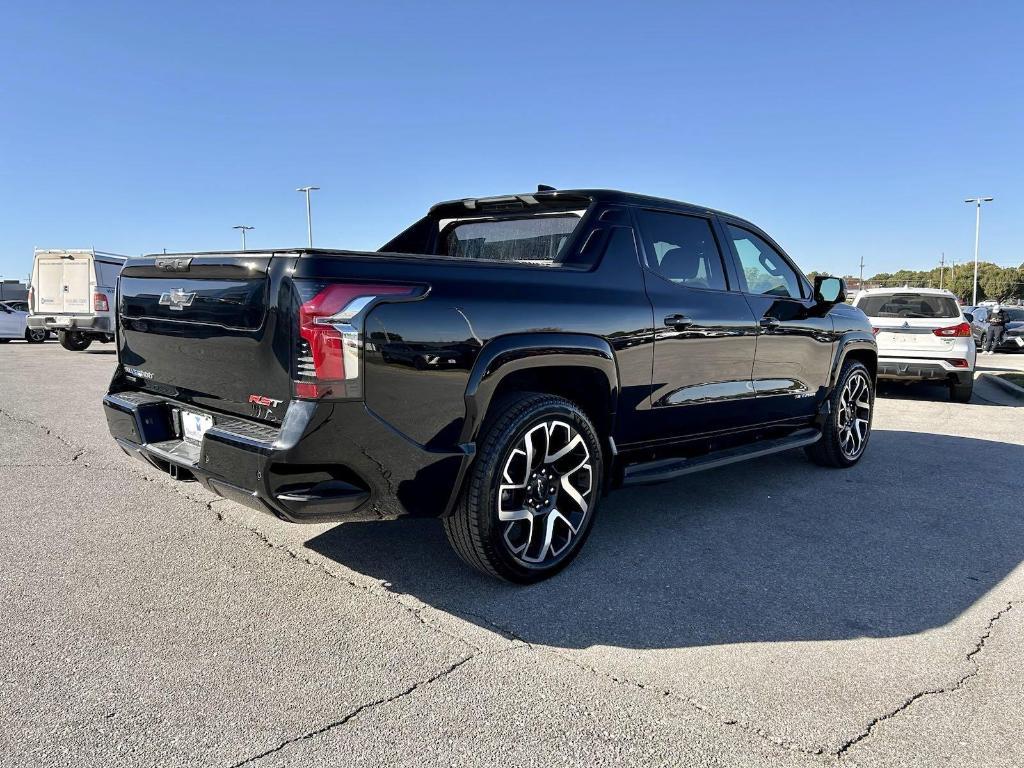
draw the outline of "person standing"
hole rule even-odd
[[[992,309],[987,319],[989,327],[987,331],[985,352],[991,355],[1002,343],[1005,332],[1007,317],[1006,313],[1001,306],[997,304]]]

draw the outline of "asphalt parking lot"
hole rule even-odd
[[[970,405],[951,404],[944,389],[885,387],[876,407],[875,431],[865,459],[849,472],[816,468],[796,451],[607,498],[586,550],[568,572],[530,589],[500,585],[464,568],[449,549],[439,526],[429,521],[291,527],[170,479],[123,455],[108,437],[99,401],[115,364],[112,345],[72,354],[58,345],[0,347],[0,557],[0,764],[14,766],[548,765],[1017,766],[1024,764],[1024,404],[981,382]],[[1024,369],[1024,354],[979,358],[980,367]]]

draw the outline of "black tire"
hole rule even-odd
[[[963,403],[967,403],[971,400],[973,392],[973,379],[964,384],[955,379],[951,379],[949,385],[950,397],[953,402]]]
[[[469,565],[486,574],[518,584],[529,584],[551,577],[569,564],[579,552],[591,530],[603,484],[603,458],[600,440],[589,418],[577,405],[561,397],[534,393],[517,393],[492,406],[493,417],[489,417],[483,428],[476,457],[467,476],[456,508],[443,522],[448,539],[458,555]],[[566,425],[565,443],[576,445],[577,456],[571,458],[570,465],[586,450],[582,465],[571,471],[556,467],[558,461],[546,463],[551,445],[560,445],[553,432],[562,432],[561,425]],[[535,493],[546,493],[549,482],[554,490],[546,502],[549,512],[543,513],[539,504],[529,520],[499,520],[499,505],[506,503],[528,509]],[[559,514],[549,525],[559,527],[566,540],[560,551],[555,552],[552,539],[544,539],[551,513],[561,505],[574,511],[565,515],[580,515],[574,530],[567,518]],[[542,429],[545,453],[535,471],[526,462],[526,455],[518,446]],[[521,455],[524,483],[521,490],[503,491],[500,487],[506,470],[513,466],[517,452]],[[509,538],[520,523],[529,527],[519,556]],[[566,482],[585,498],[583,508],[566,496]],[[528,562],[536,532],[542,538],[538,561]],[[585,493],[577,483],[589,471],[590,488]],[[552,473],[549,479],[534,476],[549,469]],[[508,495],[524,494],[522,501],[510,500]],[[537,530],[537,521],[546,527]],[[578,444],[575,435],[583,439]]]
[[[25,340],[29,343],[43,343],[49,338],[49,331],[43,328],[27,328],[25,332]]]
[[[58,336],[61,346],[70,351],[82,351],[89,347],[93,340],[85,336],[81,332],[63,331],[58,331]]]
[[[860,361],[852,360],[844,363],[835,387],[829,396],[830,410],[822,431],[822,438],[805,449],[805,453],[815,463],[821,466],[840,468],[850,467],[857,463],[863,455],[870,438],[875,398],[875,384],[867,368]],[[867,401],[866,424],[863,428],[863,436],[857,451],[848,451],[844,437],[850,429],[851,410],[841,405],[844,393],[855,378],[860,382],[866,383]],[[855,408],[854,418],[859,421],[863,418],[865,409]]]
[[[5,344],[10,342],[12,340],[8,338],[0,338],[0,344]]]

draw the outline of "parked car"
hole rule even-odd
[[[119,293],[119,363],[104,402],[110,432],[124,450],[179,479],[197,479],[216,493],[294,522],[418,516],[440,517],[457,554],[480,571],[521,584],[551,576],[574,558],[592,528],[599,499],[609,488],[650,483],[798,447],[825,467],[852,467],[863,455],[870,437],[877,358],[876,343],[864,313],[845,304],[842,280],[821,275],[812,284],[763,230],[735,216],[674,201],[610,191],[547,191],[442,203],[375,253],[309,249],[168,255],[131,260],[121,274]],[[408,350],[436,350],[445,363],[420,363]]]
[[[1002,310],[1007,316],[1006,328],[1002,342],[996,351],[1018,351],[1024,348],[1024,308],[1007,306],[1003,305]],[[970,322],[973,336],[979,348],[984,349],[987,343],[989,326],[988,319],[992,307],[983,307],[979,306],[974,311]]]
[[[967,403],[972,397],[976,354],[970,326],[952,293],[941,289],[913,288],[879,288],[860,291],[853,304],[865,313],[873,326],[878,346],[878,375],[880,379],[941,382],[947,384],[952,400]]]
[[[16,301],[0,302],[0,343],[6,343],[14,339],[23,339],[31,343],[42,343],[49,337],[49,333],[44,329],[29,329],[27,323],[28,313],[25,307],[26,302]]]
[[[114,340],[115,328],[113,306],[118,274],[128,257],[91,250],[35,250],[29,296],[30,313],[29,328],[56,331],[61,344],[65,349],[75,351],[85,350],[94,340],[106,343]]]

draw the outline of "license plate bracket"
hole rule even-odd
[[[212,427],[214,422],[212,417],[205,414],[184,410],[182,410],[180,415],[181,419],[182,438],[190,443],[201,444],[204,435],[207,430]]]

